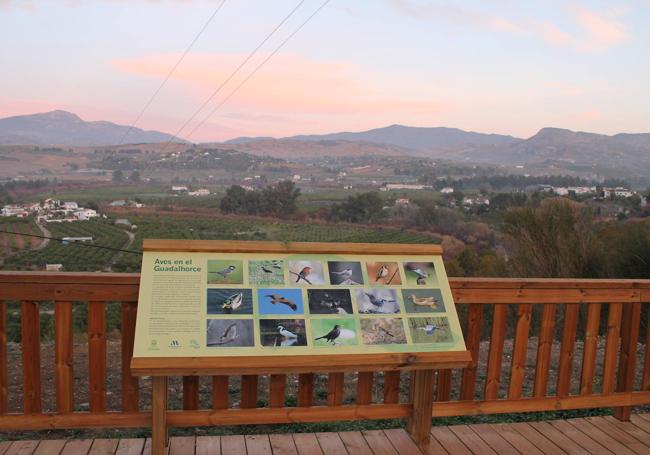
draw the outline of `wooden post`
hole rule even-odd
[[[153,376],[152,404],[152,455],[164,455],[168,440],[166,419],[167,411],[167,399],[168,393],[167,380],[167,376]]]
[[[616,390],[619,392],[630,392],[633,390],[635,374],[637,344],[639,336],[641,317],[641,302],[635,302],[626,305],[623,311],[623,317],[621,339],[620,351]],[[629,421],[631,413],[631,406],[614,408],[614,417],[622,421]]]
[[[432,417],[433,396],[434,370],[415,370],[413,373],[411,386],[413,411],[408,423],[408,429],[414,441],[420,448],[424,448],[428,447],[430,440],[431,423]]]

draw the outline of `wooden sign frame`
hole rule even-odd
[[[131,361],[131,372],[137,376],[153,376],[152,421],[152,442],[154,454],[163,453],[166,442],[167,376],[181,376],[326,372],[414,370],[413,398],[413,412],[409,427],[414,440],[421,446],[428,444],[433,398],[432,390],[434,370],[466,367],[471,361],[471,354],[468,350],[438,352],[402,352],[355,354],[326,354],[315,356],[278,355],[272,356],[184,357],[134,357]],[[294,243],[247,241],[154,240],[144,240],[143,247],[144,252],[238,253],[304,254],[309,255],[325,254],[376,255],[440,256],[443,249],[438,245],[346,243],[320,243],[298,242]]]

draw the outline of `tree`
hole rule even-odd
[[[120,182],[124,180],[124,174],[122,170],[116,169],[118,170],[113,171],[112,178],[112,180],[116,182]]]
[[[282,215],[289,215],[294,213],[297,208],[297,200],[300,195],[300,190],[296,188],[294,182],[285,180],[280,182],[275,186],[267,186],[263,193],[263,198],[264,212],[269,214]]]
[[[353,196],[349,196],[346,201],[339,203],[333,204],[330,210],[330,219],[350,222],[355,223],[368,223],[378,221],[386,216],[383,206],[383,201],[377,192],[368,192]]]
[[[134,182],[139,182],[141,177],[139,171],[137,170],[133,170],[130,175],[128,179]]]
[[[531,276],[548,278],[567,277],[593,277],[598,275],[601,269],[600,249],[592,228],[592,213],[579,204],[560,198],[542,200],[539,207],[530,206],[512,209],[505,215],[503,229],[509,238],[512,252],[511,259],[516,273],[521,276]]]

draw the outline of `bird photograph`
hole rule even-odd
[[[254,335],[253,320],[247,319],[208,319],[207,323],[206,340],[207,347],[250,347],[254,346]]]
[[[252,291],[249,289],[234,289],[207,289],[207,314],[253,314],[253,306]]]
[[[260,288],[257,292],[257,298],[260,315],[291,315],[304,314],[304,308],[301,289],[264,288]]]
[[[328,265],[330,281],[331,285],[348,285],[350,286],[363,284],[363,276],[360,262],[329,261]]]
[[[355,323],[353,319],[340,318],[342,319],[311,319],[312,333],[314,337],[314,346],[334,346],[357,345],[357,336],[355,328]]]
[[[397,293],[395,289],[377,288],[354,289],[355,298],[359,313],[366,314],[394,314],[400,312],[400,306],[397,297]]]
[[[260,341],[262,346],[271,347],[307,346],[307,342],[305,325],[305,321],[301,319],[260,319]]]
[[[299,285],[321,285],[325,283],[322,264],[317,261],[289,261],[289,273],[291,277],[290,281]]]
[[[366,265],[368,276],[369,284],[374,285],[401,285],[402,281],[398,265],[396,262],[368,262]]]
[[[234,260],[230,261],[226,260],[208,260],[207,265],[207,284],[243,284],[243,266],[242,261]]]
[[[439,289],[423,289],[402,289],[402,295],[405,309],[407,313],[421,313],[444,312],[445,309],[441,292]]]
[[[429,262],[406,262],[404,265],[406,280],[406,285],[417,285],[421,286],[428,285],[437,285],[437,281],[435,273],[435,269],[433,263]]]
[[[446,317],[419,317],[417,318],[409,318],[409,324],[412,341],[415,343],[434,343],[451,342],[454,340]]]
[[[313,314],[338,314],[340,315],[353,314],[352,300],[349,289],[307,289],[309,311]]]
[[[283,285],[285,280],[284,275],[284,264],[282,260],[251,260],[248,264],[248,278],[250,285],[263,286]]]
[[[363,344],[371,345],[394,344],[405,344],[407,340],[403,324],[400,318],[382,318],[363,318],[360,320],[361,328],[361,337]]]

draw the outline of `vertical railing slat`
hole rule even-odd
[[[504,304],[494,304],[493,321],[488,358],[486,383],[485,384],[485,399],[490,400],[497,399],[499,393],[501,382],[500,382],[502,362],[502,358],[504,346],[506,321],[508,305]]]
[[[479,355],[480,353],[481,329],[483,313],[483,305],[479,304],[471,304],[468,309],[467,318],[467,326],[465,339],[467,349],[471,352],[472,358],[471,364],[467,368],[463,369],[461,382],[460,395],[460,400],[473,400],[475,395],[475,390]]]
[[[314,373],[304,373],[299,375],[298,406],[312,406],[313,402],[314,384]]]
[[[56,302],[54,308],[55,324],[55,369],[56,391],[56,408],[58,413],[65,413],[72,412],[74,407],[73,378],[73,337],[72,302]]]
[[[547,393],[548,381],[551,361],[551,357],[555,328],[555,320],[558,307],[554,304],[544,304],[542,313],[540,330],[536,360],[536,366],[534,388],[533,395],[538,398],[545,397]]]
[[[121,306],[121,359],[122,363],[121,368],[122,375],[121,380],[122,396],[121,394],[123,412],[135,412],[139,410],[139,378],[131,374],[130,362],[133,355],[137,309],[137,304],[133,303],[123,303]]]
[[[41,384],[40,361],[40,320],[39,307],[38,303],[24,300],[21,304],[21,338],[23,370],[23,405],[25,414],[33,414],[41,412]]]
[[[646,331],[645,346],[644,363],[643,370],[641,387],[643,391],[650,391],[650,323],[646,323]],[[650,303],[646,303],[644,304],[650,306]],[[650,314],[650,312],[646,314]]]
[[[386,371],[384,374],[384,403],[389,404],[395,404],[399,402],[400,383],[400,379],[401,375],[399,370],[394,370],[392,371]]]
[[[229,396],[228,392],[229,382],[229,376],[220,375],[218,376],[212,376],[212,408],[216,410],[221,409],[227,409],[229,406]]]
[[[619,361],[616,390],[619,392],[631,392],[634,384],[636,361],[637,344],[639,335],[641,318],[641,302],[635,302],[626,304],[623,311],[622,331]],[[631,407],[628,406],[615,408],[614,415],[619,420],[627,421],[630,419]]]
[[[364,405],[372,403],[372,397],[374,376],[373,372],[358,372],[357,395],[357,404]]]
[[[518,304],[517,320],[515,330],[515,335],[512,359],[511,364],[511,371],[508,395],[508,399],[517,399],[521,398],[526,364],[526,357],[528,345],[528,341],[532,308],[532,304]]]
[[[270,407],[282,407],[285,405],[286,375],[282,374],[274,374],[270,376],[269,404]]]
[[[327,402],[329,406],[337,406],[342,404],[343,395],[344,379],[344,373],[328,373],[328,393]]]
[[[197,410],[199,406],[199,376],[184,376],[182,380],[183,388],[182,394],[183,404],[183,410]]]
[[[603,368],[602,393],[605,394],[611,393],[615,390],[616,376],[616,370],[622,314],[622,303],[609,304],[609,314],[608,318],[604,364]]]
[[[558,370],[556,392],[558,397],[564,397],[569,395],[570,391],[572,370],[575,348],[575,343],[580,304],[575,303],[565,305],[564,320]]]
[[[443,370],[437,370],[436,386],[435,391],[435,401],[450,401],[451,393],[452,369],[445,369]]]
[[[241,400],[240,404],[241,408],[253,408],[257,407],[258,387],[258,375],[243,375],[241,378]]]
[[[580,395],[592,394],[597,352],[600,322],[601,304],[597,303],[588,305],[587,316],[587,320],[585,333],[582,366],[580,386]]]
[[[106,307],[104,302],[90,302],[88,305],[88,363],[89,385],[89,403],[91,412],[104,412],[106,409],[106,319],[105,313]]]
[[[6,414],[8,411],[8,400],[7,365],[8,361],[7,344],[7,303],[3,301],[0,301],[0,415]]]

